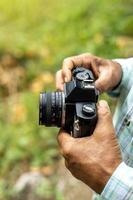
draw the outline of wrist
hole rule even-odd
[[[97,183],[96,189],[95,191],[100,194],[101,194],[105,187],[107,183],[115,171],[121,163],[122,161],[120,158],[119,160],[115,162],[115,163],[111,165],[111,164],[107,167],[104,168],[104,170],[101,170],[101,173],[99,177],[100,177],[98,182]]]

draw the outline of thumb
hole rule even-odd
[[[94,135],[98,135],[104,137],[102,136],[108,135],[113,133],[111,132],[114,132],[113,122],[112,119],[112,115],[109,107],[107,102],[103,100],[101,100],[101,102],[100,100],[97,108],[98,116],[98,121],[96,127],[94,131]]]
[[[105,69],[101,71],[99,76],[97,80],[95,81],[95,85],[98,90],[102,93],[102,92],[106,92],[108,87],[108,74],[107,69],[106,71]]]

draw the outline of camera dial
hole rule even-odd
[[[77,79],[81,81],[86,80],[90,78],[88,73],[84,72],[81,72],[77,74],[76,77]]]
[[[85,104],[85,106],[84,104],[82,108],[83,114],[84,114],[89,117],[93,116],[95,113],[95,108],[92,108],[94,107],[90,104]]]

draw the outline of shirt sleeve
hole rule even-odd
[[[121,81],[118,86],[119,87],[115,87],[112,91],[108,92],[109,95],[113,97],[119,97],[119,96],[121,92],[121,88],[125,87],[127,89],[131,89],[127,86],[132,84],[128,84],[129,80],[129,76],[130,78],[133,73],[133,56],[132,58],[124,59],[114,59],[114,61],[115,61],[121,65],[122,69],[122,77]]]
[[[133,168],[127,166],[123,161],[117,168],[114,172],[113,174],[107,183],[102,193],[101,192],[101,197],[106,200],[133,200]]]

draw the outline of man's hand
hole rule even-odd
[[[65,59],[63,63],[62,69],[57,72],[56,77],[56,85],[57,89],[62,90],[63,90],[63,86],[64,82],[67,82],[71,80],[71,70],[75,67],[79,66],[83,66],[92,70],[95,76],[96,80],[95,84],[97,88],[100,92],[105,92],[110,90],[114,88],[120,81],[122,76],[122,72],[120,64],[114,61],[108,60],[101,58],[95,56],[87,53],[76,56],[70,57]]]
[[[122,161],[121,156],[120,149],[115,135],[115,131],[113,126],[111,113],[108,104],[104,101],[100,101],[98,105],[98,122],[93,134],[92,136],[81,138],[73,138],[67,133],[63,130],[60,130],[58,137],[58,141],[60,146],[61,152],[65,159],[66,166],[71,172],[75,177],[79,179],[85,183],[95,191],[100,194],[112,174],[117,167]]]

